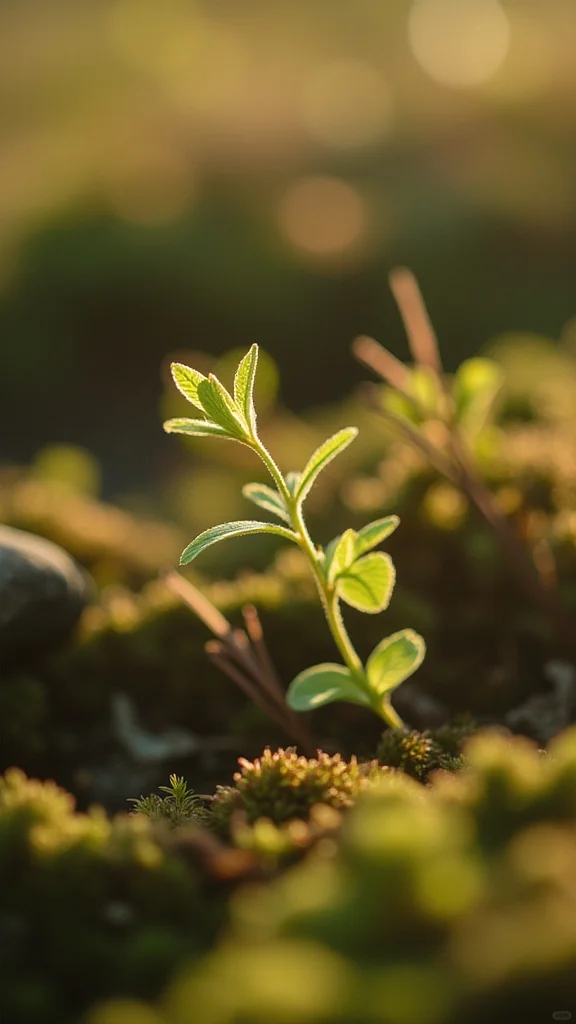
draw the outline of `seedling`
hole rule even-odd
[[[143,814],[154,821],[164,821],[175,827],[194,823],[199,824],[205,821],[207,817],[207,812],[202,803],[202,799],[189,788],[183,777],[172,774],[169,780],[170,786],[159,786],[160,791],[166,795],[162,797],[158,794],[153,794],[147,797],[130,798],[129,802],[135,805],[133,813]]]
[[[391,693],[419,667],[426,651],[423,639],[411,629],[404,629],[380,641],[364,665],[348,635],[341,612],[340,602],[372,615],[387,609],[395,584],[395,570],[389,554],[373,550],[391,535],[400,523],[394,514],[371,523],[358,531],[349,528],[324,548],[313,543],[304,518],[303,504],[321,471],[356,438],[357,428],[345,428],[326,440],[312,455],[303,471],[283,474],[258,436],[253,394],[259,347],[254,344],[237,366],[232,396],[213,373],[208,376],[180,363],[172,363],[172,375],[177,388],[201,414],[201,418],[179,418],[166,421],[163,428],[170,433],[235,440],[251,449],[261,458],[274,484],[249,483],[242,489],[245,497],[280,520],[282,524],[250,520],[225,523],[204,531],[185,548],[179,563],[186,566],[210,545],[230,537],[261,533],[279,536],[296,544],[307,555],[333,638],[344,663],[323,663],[303,671],[291,682],[286,699],[293,710],[304,712],[341,700],[371,708],[391,727],[400,728],[403,724],[391,702]]]
[[[375,407],[402,436],[427,458],[434,468],[463,493],[484,519],[501,545],[504,554],[523,591],[529,594],[547,618],[565,650],[573,656],[574,646],[574,627],[560,598],[551,548],[547,545],[541,548],[540,565],[499,507],[498,503],[483,477],[477,457],[482,448],[482,436],[485,428],[493,426],[494,410],[504,382],[502,371],[492,359],[480,358],[466,359],[452,379],[444,373],[438,342],[416,279],[408,269],[399,268],[391,273],[390,284],[404,322],[414,363],[412,367],[406,366],[373,339],[362,337],[355,339],[354,350],[357,358],[385,381],[388,388],[373,395]]]

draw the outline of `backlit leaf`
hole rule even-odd
[[[207,378],[198,371],[183,364],[174,361],[171,365],[171,372],[175,385],[184,397],[198,408],[202,409],[203,407],[198,396],[198,385]]]
[[[296,494],[297,501],[302,502],[307,495],[321,471],[354,440],[358,433],[357,428],[351,427],[340,431],[325,441],[312,455],[303,472]]]
[[[328,582],[332,584],[340,574],[351,566],[355,559],[355,551],[357,535],[353,529],[347,529],[339,538],[327,557],[326,564],[326,569]]]
[[[392,515],[370,523],[362,528],[358,533],[356,543],[356,557],[358,558],[382,542],[395,531],[401,521],[397,515]]]
[[[174,433],[190,435],[201,437],[208,436],[214,436],[226,438],[230,437],[227,431],[222,427],[207,420],[183,418],[174,418],[164,422],[163,427],[167,433]]]
[[[366,667],[370,687],[381,696],[392,691],[411,675],[415,672],[422,662],[425,654],[425,643],[422,637],[411,629],[405,629],[386,638],[375,648],[368,660]]]
[[[300,472],[295,471],[291,471],[286,474],[285,481],[287,487],[291,495],[294,496],[296,492],[300,482],[302,475]]]
[[[301,712],[313,710],[335,701],[342,700],[369,707],[370,703],[368,695],[363,691],[345,666],[331,663],[326,663],[317,665],[302,672],[292,681],[287,692],[287,702],[292,709]]]
[[[258,360],[258,346],[254,343],[249,351],[243,358],[238,366],[234,381],[234,398],[237,405],[252,432],[256,433],[256,416],[253,396],[254,382]]]
[[[274,489],[264,484],[258,483],[249,483],[243,487],[242,492],[244,496],[260,507],[265,509],[287,522],[290,523],[290,517],[282,496]]]
[[[297,539],[295,534],[286,528],[269,523],[254,521],[236,521],[212,527],[205,531],[187,546],[180,559],[180,565],[189,564],[194,558],[211,545],[227,538],[258,533],[272,534],[280,536],[293,541]]]
[[[207,415],[216,423],[221,426],[233,437],[242,438],[246,437],[246,429],[238,415],[235,405],[230,395],[218,379],[212,374],[198,385],[198,396]]]
[[[395,583],[395,570],[390,556],[380,552],[365,555],[338,577],[337,586],[338,596],[348,604],[364,612],[375,614],[385,609],[389,603]]]

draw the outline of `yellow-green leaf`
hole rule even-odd
[[[328,439],[313,453],[302,474],[295,497],[301,503],[307,495],[321,471],[354,440],[358,433],[357,428],[351,427],[340,431]]]
[[[337,579],[337,594],[345,602],[361,611],[373,614],[380,612],[388,606],[395,583],[395,570],[390,556],[380,552],[366,555],[354,563],[343,573]]]
[[[175,385],[184,397],[202,411],[203,407],[198,395],[198,387],[206,378],[203,374],[196,370],[178,362],[171,363],[171,372]]]
[[[227,431],[230,435],[239,439],[247,438],[247,431],[238,414],[234,401],[219,380],[211,373],[208,378],[200,382],[198,386],[198,397],[206,414],[216,423]]]
[[[277,535],[292,541],[297,541],[297,536],[291,531],[275,524],[255,521],[237,521],[215,526],[205,531],[187,546],[180,559],[180,564],[185,565],[189,563],[208,547],[222,540],[232,537],[260,533]]]
[[[365,526],[359,531],[357,536],[355,553],[357,558],[374,548],[394,532],[400,523],[399,517],[395,515],[390,516],[377,520]]]
[[[255,375],[258,361],[258,346],[254,344],[238,365],[234,381],[234,400],[252,433],[256,433],[256,416],[253,396]]]
[[[290,524],[290,516],[283,499],[279,492],[264,484],[258,483],[249,483],[244,486],[242,490],[243,495],[260,507],[274,514]]]
[[[310,711],[336,701],[341,700],[369,707],[370,703],[369,697],[359,686],[348,669],[341,665],[330,663],[323,663],[301,672],[291,683],[287,692],[287,702],[292,709],[301,712]]]
[[[411,629],[405,629],[386,638],[375,648],[368,660],[366,667],[367,674],[371,689],[382,696],[392,691],[416,671],[423,661],[425,654],[425,643],[422,637]]]
[[[356,532],[352,529],[347,529],[339,538],[334,546],[327,555],[326,568],[328,583],[332,584],[340,574],[349,568],[355,560],[355,552],[357,536]]]
[[[164,422],[163,427],[167,433],[174,433],[200,437],[213,436],[224,438],[231,437],[225,429],[207,420],[183,418],[174,418]]]

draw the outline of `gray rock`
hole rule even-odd
[[[86,574],[63,549],[41,537],[5,526],[0,526],[0,671],[8,665],[23,664],[61,642],[71,633],[90,597],[90,584]]]

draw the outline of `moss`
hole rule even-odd
[[[99,993],[155,997],[179,965],[208,946],[219,924],[221,912],[215,901],[204,900],[202,873],[191,868],[181,857],[167,850],[150,822],[141,816],[122,815],[111,821],[100,811],[76,814],[72,797],[52,783],[29,780],[15,768],[0,778],[0,885],[3,893],[0,914],[0,1017],[15,1024],[72,1024]]]
[[[574,1003],[574,959],[576,944],[573,865],[576,854],[576,730],[570,731],[544,758],[532,744],[498,734],[477,735],[467,749],[469,767],[465,773],[441,776],[427,789],[400,773],[390,774],[365,792],[345,818],[341,830],[275,881],[240,894],[233,905],[231,929],[210,955],[172,984],[159,1012],[163,1024],[192,1019],[201,1011],[202,1024],[258,1024],[269,1020],[303,1024],[372,1024],[377,1021],[389,1024],[456,1024],[463,1019],[478,1024],[515,1020],[533,1023],[550,1017],[550,1007],[569,1011]],[[97,1024],[113,1024],[116,1019],[101,1006]],[[147,1021],[144,1005],[135,1020]]]
[[[434,770],[460,771],[465,765],[465,759],[462,755],[462,749],[467,740],[472,736],[476,728],[474,720],[462,717],[435,729],[422,731],[405,729],[399,730],[388,730],[383,734],[377,753],[378,760],[384,765],[399,769],[417,780],[425,782]]]
[[[382,773],[376,762],[360,764],[354,757],[347,761],[339,754],[331,756],[319,751],[316,758],[300,757],[294,748],[280,749],[274,752],[267,748],[261,757],[252,762],[240,758],[240,771],[234,775],[234,786],[218,786],[210,814],[212,826],[219,832],[228,833],[234,814],[239,815],[251,824],[264,817],[277,825],[297,819],[307,820],[313,807],[321,803],[337,810],[350,807],[367,785]]]
[[[131,798],[130,802],[134,805],[134,813],[144,815],[152,821],[165,823],[172,828],[201,824],[205,822],[208,816],[201,799],[188,787],[184,779],[175,775],[170,775],[170,785],[159,787],[163,795],[155,793],[145,797]]]

